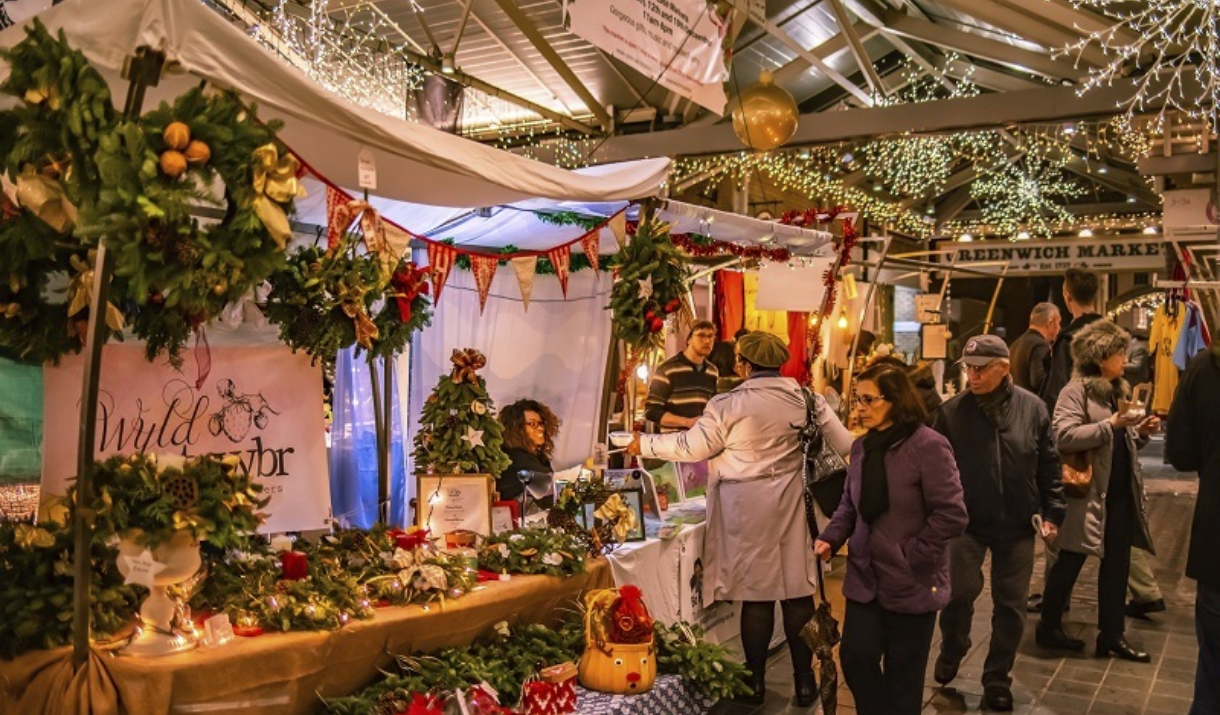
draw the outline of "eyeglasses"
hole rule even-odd
[[[967,364],[964,366],[967,373],[982,374],[997,364],[998,364],[998,361],[992,361],[983,365],[975,365]]]
[[[867,407],[871,407],[874,403],[887,401],[885,397],[880,395],[859,395],[857,394],[852,397],[853,404],[858,405],[862,404]]]
[[[524,425],[528,428],[537,429],[544,427],[544,423],[540,421],[526,421]]]

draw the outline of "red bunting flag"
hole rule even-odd
[[[585,253],[596,276],[599,269],[599,257],[600,229],[595,229],[581,238],[580,243]]]
[[[480,314],[482,314],[497,267],[499,257],[494,255],[471,253],[469,256],[476,283],[479,298]]]
[[[443,288],[458,256],[458,250],[453,246],[448,244],[436,242],[428,242],[427,252],[432,280],[435,289],[433,298],[434,305],[438,306]]]
[[[567,294],[571,249],[570,244],[549,250],[546,255],[553,265],[556,275],[560,282],[563,294],[566,300]]]
[[[334,249],[341,241],[342,237],[347,230],[354,216],[347,212],[347,206],[354,198],[328,184],[327,189],[327,213],[328,249]]]

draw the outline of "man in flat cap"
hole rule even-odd
[[[780,601],[794,672],[796,702],[799,707],[810,707],[815,697],[811,650],[798,633],[813,615],[817,563],[804,508],[803,460],[799,432],[807,417],[806,391],[793,379],[781,376],[778,369],[790,358],[786,345],[778,337],[765,332],[751,332],[737,340],[737,371],[745,380],[732,391],[714,396],[692,426],[686,431],[656,435],[638,435],[628,451],[646,457],[686,462],[708,459],[707,522],[704,545],[703,601],[742,601],[741,633],[746,662],[752,674],[753,701],[761,704],[765,688],[764,676],[774,620],[774,602]],[[847,455],[853,439],[820,396],[810,395],[813,415],[824,436],[840,454]]]
[[[1043,537],[1052,541],[1067,509],[1046,405],[1039,396],[1013,384],[1010,374],[1009,349],[999,336],[983,335],[968,339],[961,360],[970,388],[943,404],[933,426],[951,442],[962,482],[969,520],[966,532],[950,546],[951,601],[940,615],[941,651],[934,670],[934,679],[944,686],[953,680],[971,645],[970,631],[975,601],[984,587],[982,568],[987,551],[991,550],[992,635],[982,677],[986,710],[1012,711],[1011,672],[1024,629],[1026,602],[1033,566],[1036,534],[1032,517],[1041,517]]]

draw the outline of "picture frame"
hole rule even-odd
[[[948,359],[948,326],[944,324],[923,324],[921,328],[921,358],[927,360]]]
[[[428,530],[433,537],[441,537],[450,532],[466,530],[485,536],[492,534],[492,511],[495,480],[490,474],[466,474],[456,475],[416,474],[417,497],[416,520],[417,525]]]
[[[520,528],[520,504],[516,501],[497,501],[492,504],[492,533],[497,534],[506,531],[512,531]]]
[[[626,542],[633,542],[644,541],[646,538],[644,518],[644,489],[635,488],[633,489],[623,489],[618,492],[635,514],[636,519],[634,528],[627,535]]]

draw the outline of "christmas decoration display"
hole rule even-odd
[[[775,84],[773,74],[764,69],[760,74],[758,83],[746,88],[732,102],[732,121],[734,132],[744,145],[756,151],[766,152],[781,146],[790,139],[797,129],[799,112],[795,99],[788,91]]]
[[[983,219],[1002,235],[1013,237],[1021,230],[1047,237],[1052,235],[1054,223],[1070,220],[1072,216],[1059,201],[1083,194],[1083,188],[1075,181],[1064,177],[1063,170],[1069,160],[1066,155],[1043,152],[1028,152],[1020,158],[984,172],[970,185],[971,194],[981,205]]]
[[[524,529],[518,531],[504,532],[486,537],[478,556],[481,568],[494,573],[543,574],[553,576],[568,576],[585,572],[585,556],[588,546],[587,539],[581,535],[559,530],[543,529]]]
[[[288,224],[286,215],[299,191],[294,160],[275,143],[276,125],[265,125],[232,94],[194,89],[142,117],[118,118],[106,83],[81,54],[55,38],[35,19],[26,39],[3,54],[12,71],[0,90],[22,100],[0,115],[0,162],[18,189],[0,224],[0,258],[6,280],[0,281],[0,342],[28,361],[52,360],[81,348],[88,310],[105,309],[107,338],[130,323],[131,330],[146,342],[149,359],[164,352],[175,365],[191,332],[267,277],[282,262]],[[116,256],[111,306],[89,306],[94,254],[103,235]],[[190,212],[199,203],[223,206],[225,213],[220,222],[201,227]],[[71,279],[65,302],[48,287],[65,275]],[[212,196],[212,186],[223,189],[223,197]]]
[[[414,439],[412,457],[417,468],[438,474],[468,474],[477,473],[498,475],[508,467],[510,460],[504,452],[502,426],[497,418],[483,378],[476,372],[486,365],[486,358],[474,349],[455,350],[451,357],[453,368],[450,375],[442,375],[432,393],[425,401],[418,430]]]
[[[585,599],[585,647],[578,666],[581,686],[592,690],[620,694],[635,694],[647,692],[655,681],[657,670],[652,622],[642,601],[642,595],[637,587],[627,585],[619,589],[602,589],[589,592]],[[625,636],[625,641],[615,640]]]
[[[553,508],[547,513],[547,527],[571,534],[583,544],[583,550],[592,556],[610,552],[625,540],[626,534],[634,525],[635,515],[622,501],[617,492],[609,487],[600,475],[587,479],[580,479],[565,486],[556,499]],[[593,524],[581,525],[578,519],[587,505],[593,505],[596,517]],[[604,510],[606,503],[613,498],[617,501],[610,509]]]
[[[639,224],[631,241],[621,244],[617,262],[621,266],[618,280],[613,287],[609,309],[613,311],[615,336],[628,345],[631,350],[660,347],[664,339],[662,332],[668,317],[681,309],[686,291],[685,280],[689,273],[686,259],[667,237],[669,225],[650,219]]]

